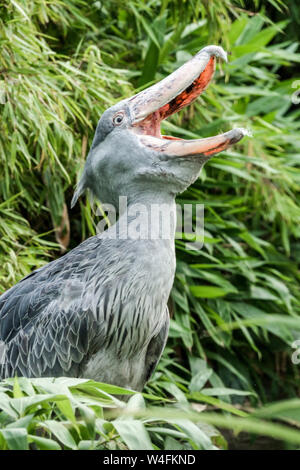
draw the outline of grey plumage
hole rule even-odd
[[[139,368],[142,368],[146,380],[158,359],[166,339],[168,320],[166,304],[172,281],[174,266],[170,266],[168,288],[164,296],[157,299],[156,292],[167,286],[161,286],[153,255],[153,264],[145,274],[143,256],[135,257],[140,251],[150,253],[156,250],[155,242],[147,241],[141,243],[135,240],[105,240],[105,250],[101,250],[103,240],[96,236],[89,239],[61,258],[34,272],[0,297],[1,320],[0,325],[0,337],[7,345],[6,355],[7,359],[1,370],[1,377],[8,377],[13,375],[37,377],[42,376],[85,376],[100,380],[118,384],[124,370],[129,377],[121,380],[122,386],[140,388],[133,377],[140,377]],[[150,354],[157,341],[159,351],[153,358]],[[153,288],[141,295],[148,282]],[[134,265],[134,282],[131,280]],[[152,270],[153,279],[149,282]],[[132,363],[132,367],[128,368],[128,363]],[[161,337],[162,329],[165,333]]]
[[[175,195],[190,185],[197,177],[204,163],[213,155],[241,139],[245,133],[242,129],[236,129],[213,138],[192,141],[174,140],[160,135],[160,121],[193,101],[206,87],[213,74],[215,57],[226,57],[224,51],[215,45],[201,51],[190,61],[161,82],[131,98],[121,102],[106,111],[100,119],[82,177],[73,198],[72,206],[87,188],[100,200],[118,206],[119,196],[127,196],[129,209],[139,202],[150,211],[153,205],[166,206],[169,211],[171,226],[170,236],[165,238],[160,226],[153,227],[157,222],[144,221],[140,226],[143,236],[139,239],[127,232],[128,222],[136,222],[136,216],[121,213],[118,222],[101,234],[90,238],[62,257],[33,272],[0,297],[0,339],[5,346],[5,359],[0,368],[0,378],[17,375],[30,377],[53,376],[65,376],[86,377],[134,389],[141,390],[153,371],[163,351],[168,334],[169,318],[167,303],[172,286],[175,272],[174,234],[175,230]],[[151,237],[152,228],[157,228],[157,237]],[[186,77],[190,70],[191,78]]]

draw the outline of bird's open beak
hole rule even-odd
[[[215,69],[215,64],[217,56],[227,62],[227,53],[219,46],[207,46],[182,66],[164,79],[134,96],[127,101],[132,126],[131,130],[137,134],[142,145],[161,152],[167,155],[181,156],[200,155],[209,157],[216,153],[224,150],[241,139],[248,132],[244,129],[240,128],[212,137],[200,139],[187,140],[161,135],[160,126],[161,121],[193,102],[206,88],[212,79]]]

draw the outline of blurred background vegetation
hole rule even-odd
[[[207,44],[220,44],[231,54],[229,64],[219,64],[212,84],[196,103],[163,123],[163,132],[186,138],[199,138],[226,131],[235,126],[248,128],[254,135],[209,161],[196,184],[177,199],[179,203],[205,203],[205,242],[202,251],[189,251],[183,241],[177,241],[177,275],[170,303],[171,317],[170,337],[162,359],[146,390],[155,397],[176,399],[181,405],[227,410],[209,423],[236,429],[235,424],[225,425],[226,413],[243,414],[275,401],[285,404],[262,417],[281,419],[297,429],[300,425],[300,365],[292,364],[293,342],[300,338],[299,242],[300,228],[300,208],[298,202],[300,183],[300,108],[297,95],[300,85],[299,23],[300,7],[296,1],[183,0],[117,0],[98,1],[72,0],[0,0],[0,294],[31,271],[63,253],[94,233],[97,222],[88,200],[83,200],[71,212],[70,203],[78,175],[86,157],[98,119],[103,111],[117,101],[166,76]],[[156,436],[156,446],[170,448],[183,439],[176,432],[165,444],[165,438]],[[273,435],[289,441],[285,434]],[[193,447],[206,446],[198,441]]]

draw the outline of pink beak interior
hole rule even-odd
[[[248,132],[240,128],[212,137],[202,139],[186,140],[170,136],[161,135],[160,127],[161,121],[167,118],[195,101],[208,86],[214,75],[217,56],[227,61],[227,54],[220,46],[208,46],[203,49],[191,59],[167,77],[149,88],[141,92],[128,100],[128,104],[133,123],[132,131],[139,135],[140,142],[143,145],[171,156],[203,155],[208,157],[226,149],[231,145],[239,141]]]

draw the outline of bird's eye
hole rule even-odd
[[[120,125],[122,122],[124,117],[123,113],[120,113],[116,114],[113,118],[113,123],[116,125]]]

